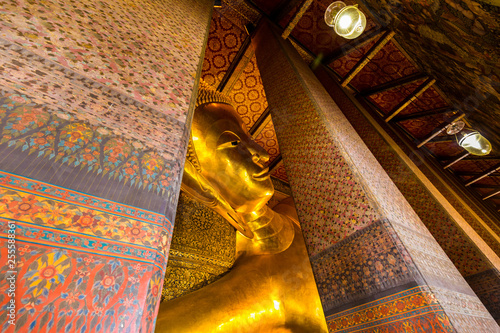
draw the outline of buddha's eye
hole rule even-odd
[[[223,133],[222,133],[218,140],[217,141],[217,149],[221,149],[228,148],[237,147],[241,141],[239,137],[235,134],[231,132],[227,131]]]

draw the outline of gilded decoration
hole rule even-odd
[[[216,212],[181,192],[178,205],[174,230],[163,288],[162,297],[163,301],[172,299],[201,288],[216,280],[231,268],[235,260],[236,238],[236,230]]]

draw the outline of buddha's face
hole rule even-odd
[[[192,140],[200,165],[202,174],[214,189],[221,196],[239,213],[250,213],[263,207],[273,194],[274,190],[268,170],[264,163],[269,159],[268,153],[252,139],[241,119],[236,113],[232,106],[221,103],[209,103],[197,108],[193,119],[192,132]]]

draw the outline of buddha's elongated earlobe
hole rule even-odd
[[[254,237],[253,233],[241,217],[228,202],[221,197],[213,188],[205,178],[189,160],[186,160],[185,164],[183,177],[181,187],[182,190],[200,202],[216,211],[220,214],[244,236],[250,239]]]

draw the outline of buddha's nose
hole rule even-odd
[[[268,152],[254,141],[252,140],[249,145],[249,149],[252,155],[252,160],[256,163],[265,163],[269,160],[269,156]]]

